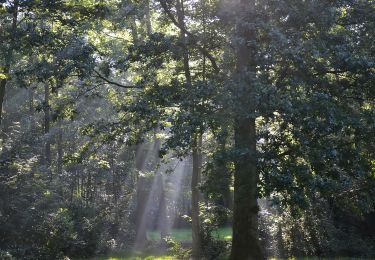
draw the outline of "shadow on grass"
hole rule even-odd
[[[191,242],[192,238],[192,233],[191,229],[185,228],[187,229],[172,229],[170,232],[170,236],[175,240],[179,242]],[[229,227],[223,227],[215,230],[214,230],[212,234],[216,239],[221,240],[230,241],[232,238],[232,229]],[[160,239],[160,233],[157,231],[147,231],[147,236],[149,240],[154,241],[159,241]]]

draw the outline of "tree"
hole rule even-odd
[[[16,0],[11,3],[9,8],[11,13],[12,18],[11,19],[11,27],[9,33],[9,44],[5,50],[4,49],[5,55],[4,66],[0,72],[0,108],[0,126],[1,124],[2,117],[3,111],[3,106],[8,78],[13,57],[13,51],[15,44],[16,37],[17,31],[16,33],[17,28],[19,12],[19,2],[20,1]],[[0,11],[4,12],[2,4]],[[3,28],[0,27],[2,30]]]
[[[0,175],[0,248],[19,258],[54,259],[69,257],[87,257],[113,249],[129,249],[137,240],[144,246],[148,227],[159,227],[161,240],[166,236],[167,211],[192,216],[192,258],[217,258],[224,248],[224,242],[215,240],[211,232],[224,210],[211,204],[220,204],[231,209],[231,191],[234,187],[232,259],[264,259],[270,248],[260,237],[277,237],[278,243],[271,245],[287,255],[374,255],[372,219],[375,206],[374,157],[375,153],[374,58],[374,1],[282,0],[194,1],[131,1],[15,1],[0,1],[0,116],[1,120]],[[179,158],[189,162],[189,167],[179,167],[176,171],[188,172],[181,185],[182,197],[174,201],[169,197],[171,176],[162,173],[161,156],[171,164]],[[271,212],[271,216],[259,211],[258,201]],[[206,191],[205,207],[200,203],[201,191]]]
[[[254,21],[247,21],[247,17],[251,16],[255,11],[255,0],[249,1],[241,1],[238,7],[239,17],[239,21],[236,25],[238,41],[237,50],[237,65],[238,89],[241,93],[241,97],[238,101],[241,108],[248,108],[245,114],[237,112],[234,119],[234,132],[235,146],[237,157],[235,160],[234,189],[233,230],[233,237],[231,259],[265,259],[259,243],[258,230],[258,206],[257,202],[258,194],[257,188],[259,173],[257,169],[256,148],[256,138],[255,93],[254,86],[255,80],[248,82],[243,77],[244,74],[248,77],[256,77],[256,68],[257,64],[256,55],[257,50],[256,35],[256,29],[254,25]]]

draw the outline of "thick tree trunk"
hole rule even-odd
[[[264,258],[259,241],[258,232],[258,216],[257,191],[258,175],[256,167],[256,153],[255,146],[256,142],[255,135],[255,119],[237,119],[235,125],[235,145],[237,150],[242,156],[236,160],[235,165],[234,197],[233,230],[232,253],[230,258],[234,260],[239,259],[260,260]]]
[[[17,26],[18,18],[18,14],[19,0],[15,0],[13,4],[12,23],[10,46],[6,55],[5,59],[5,68],[4,68],[2,73],[6,75],[7,78],[8,76],[9,76],[10,68],[13,57],[13,50],[15,41]],[[7,81],[8,81],[6,77],[5,79],[0,79],[0,127],[2,123],[3,111],[3,106],[6,90]]]
[[[234,188],[233,232],[231,260],[260,260],[265,259],[259,242],[258,227],[258,216],[257,191],[258,177],[256,153],[256,134],[254,93],[253,86],[245,82],[244,77],[256,77],[256,32],[253,26],[253,22],[248,20],[255,8],[255,0],[241,0],[238,11],[241,23],[237,23],[237,35],[238,39],[237,48],[237,76],[240,80],[238,87],[242,94],[238,101],[238,108],[249,108],[249,111],[244,111],[238,110],[236,115],[234,124],[235,146],[238,155],[235,161]]]

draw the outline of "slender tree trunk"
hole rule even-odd
[[[85,196],[84,191],[84,176],[82,172],[82,170],[81,172],[79,168],[77,172],[78,174],[78,185],[79,197],[81,198]]]
[[[6,89],[7,79],[0,79],[0,125],[2,124],[3,110],[3,106],[5,95]],[[4,74],[8,76],[7,74],[9,73],[9,66],[6,66],[4,69]]]
[[[136,191],[137,189],[137,201],[136,214],[135,212],[136,218],[136,244],[139,248],[143,248],[147,241],[147,227],[146,223],[143,223],[144,218],[144,214],[147,214],[146,209],[146,205],[148,201],[148,196],[149,192],[147,190],[147,178],[142,176],[138,175],[137,184]],[[141,173],[144,169],[144,162],[145,158],[144,149],[142,148],[146,145],[142,144],[138,146],[136,153],[136,169]],[[147,0],[146,3],[146,15],[145,19],[147,30],[147,35],[151,35],[151,22],[149,6],[149,1]],[[134,32],[133,36],[135,43],[139,41],[137,33],[136,24],[134,20]],[[152,149],[150,146],[148,149]]]
[[[158,218],[158,222],[157,224],[160,231],[160,235],[162,241],[163,240],[167,237],[169,232],[168,228],[167,217],[167,210],[166,197],[164,187],[164,179],[162,173],[158,169],[155,177],[158,178],[157,183],[158,181],[158,185],[160,188],[159,201]],[[155,153],[155,168],[159,167],[160,161],[159,152],[161,148],[161,140],[156,136],[159,131],[159,129],[155,129],[155,149],[154,147]]]
[[[199,203],[200,197],[199,186],[201,174],[202,160],[201,148],[202,144],[202,134],[198,134],[194,137],[193,152],[193,167],[191,183],[191,189],[192,193],[191,198],[191,207],[192,229],[192,255],[193,259],[200,259],[202,250],[201,245],[200,221],[199,216]]]
[[[160,188],[159,205],[158,228],[160,231],[160,236],[161,240],[164,240],[168,235],[167,214],[167,209],[165,192],[164,187],[164,179],[162,174],[160,173],[159,172],[157,177]]]
[[[89,204],[89,202],[91,202],[92,183],[92,176],[91,171],[90,169],[87,176],[86,187],[86,194],[85,194],[86,208]]]
[[[138,174],[137,182],[136,187],[136,208],[135,212],[136,236],[136,247],[142,248],[146,242],[147,238],[146,233],[146,225],[142,221],[143,216],[145,213],[145,209],[147,202],[147,191],[146,178]],[[140,144],[137,148],[136,155],[136,169],[140,172],[144,171],[143,167],[144,163],[142,162],[145,160],[144,155],[144,145]]]
[[[44,86],[44,134],[46,135],[45,150],[44,156],[45,160],[45,164],[48,168],[50,167],[51,163],[51,147],[50,136],[46,136],[49,134],[50,130],[50,102],[49,104],[50,96],[50,91],[48,83],[45,83]],[[50,175],[51,180],[52,178],[52,174],[49,169]]]
[[[61,125],[61,121],[59,121],[59,127],[57,139],[57,173],[59,177],[62,177],[63,166],[62,162],[63,158],[63,137]]]
[[[77,170],[72,171],[75,172],[72,174],[74,174],[71,179],[70,188],[70,198],[69,200],[71,204],[73,201],[75,189],[77,189],[77,194],[79,189],[79,187],[78,189],[79,185],[78,182],[79,184],[78,174]]]
[[[222,159],[218,160],[217,159],[216,166],[218,169],[218,173],[223,179],[223,183],[222,192],[221,197],[222,195],[222,199],[221,201],[222,205],[228,209],[233,210],[233,203],[230,188],[232,184],[231,181],[232,178],[230,169],[228,168],[227,161],[225,160],[220,160]],[[221,153],[225,153],[226,149],[226,144],[227,140],[223,137],[219,142],[218,144],[220,148],[219,148]]]
[[[146,0],[145,7],[146,25],[147,35],[149,36],[152,32],[151,16],[150,9],[150,1],[148,0]]]
[[[63,183],[63,148],[63,137],[62,120],[63,119],[59,118],[57,124],[58,129],[57,136],[56,144],[57,146],[57,177],[61,183],[62,181]],[[61,196],[64,197],[64,186],[60,184],[58,189]]]
[[[193,259],[200,259],[201,255],[201,236],[200,232],[199,209],[199,190],[198,186],[200,181],[201,169],[201,147],[202,139],[201,133],[197,133],[192,135],[193,143],[192,153],[193,167],[191,183],[191,187],[192,195],[191,202],[192,234],[192,255]],[[183,58],[184,71],[186,80],[188,86],[192,87],[192,80],[190,71],[189,60],[189,55],[187,47],[187,41],[185,33],[181,29],[180,36],[184,45]],[[176,3],[177,16],[179,24],[185,27],[184,14],[184,4],[183,0],[177,0]]]
[[[130,24],[132,37],[134,45],[137,45],[138,43],[138,32],[136,22],[136,16],[134,15],[131,16],[131,20]]]
[[[182,40],[184,48],[183,53],[183,60],[184,72],[186,80],[188,86],[192,86],[192,80],[190,71],[189,60],[189,53],[187,47],[187,41],[186,36],[183,30],[180,31],[180,36]],[[179,24],[184,28],[185,28],[184,14],[184,5],[183,0],[177,0],[176,3],[176,7],[178,19]]]
[[[92,177],[92,187],[90,199],[90,203],[93,204],[97,195],[97,191],[98,187],[97,185],[98,181],[97,182],[98,178],[98,173],[96,172],[95,171]]]
[[[238,91],[245,90],[238,102],[238,107],[243,108],[250,108],[248,112],[237,111],[234,124],[235,148],[239,155],[235,160],[234,189],[233,234],[231,260],[260,260],[265,259],[259,242],[258,227],[258,214],[257,193],[258,173],[256,165],[257,161],[256,156],[256,135],[254,93],[253,86],[246,83],[243,77],[256,76],[256,37],[256,33],[255,28],[251,27],[254,21],[248,21],[248,18],[255,9],[255,0],[241,0],[238,11],[241,23],[237,23],[237,36],[239,40],[237,44],[237,76],[240,80]]]
[[[10,46],[6,55],[5,60],[5,65],[3,70],[3,74],[5,74],[7,78],[8,76],[9,76],[10,68],[13,57],[13,52],[15,41],[16,32],[17,28],[18,14],[19,1],[15,0],[13,4],[12,23]],[[0,127],[2,123],[3,111],[3,106],[6,90],[7,81],[8,81],[6,77],[5,79],[0,79]]]
[[[29,127],[30,135],[33,136],[34,136],[35,132],[35,116],[34,109],[35,111],[34,104],[34,90],[35,90],[34,86],[30,86],[28,91],[29,105]]]
[[[146,233],[146,227],[145,223],[142,223],[143,216],[145,213],[145,207],[147,203],[147,198],[146,181],[145,177],[139,176],[138,175],[137,190],[137,204],[136,211],[135,216],[136,214],[136,227],[137,247],[142,248],[146,242],[147,238]]]
[[[113,198],[113,203],[116,204],[117,204],[119,197],[120,192],[119,191],[119,182],[116,171],[115,164],[115,155],[113,151],[115,148],[116,147],[112,147],[110,154],[110,163],[111,169],[110,167],[111,175],[111,182]],[[110,192],[109,190],[108,192]]]

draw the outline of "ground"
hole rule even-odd
[[[191,233],[191,229],[186,228],[188,229],[172,229],[170,232],[170,236],[175,240],[180,242],[184,242],[191,241],[192,234]],[[224,228],[219,228],[213,232],[214,237],[220,240],[224,240],[229,241],[232,239],[232,231],[230,227],[222,227]],[[160,240],[160,233],[157,231],[147,231],[147,236],[149,240],[156,241]]]
[[[176,260],[176,258],[172,256],[164,255],[153,255],[133,256],[129,256],[129,253],[124,253],[118,252],[120,253],[113,254],[109,256],[97,257],[90,259],[93,260]],[[187,242],[191,241],[191,229],[172,229],[170,232],[172,238],[177,241],[182,242]],[[226,240],[226,241],[231,240],[232,236],[231,228],[220,228],[214,231],[214,235],[217,239]],[[361,258],[328,258],[308,257],[303,258],[290,258],[287,260],[361,260]],[[147,236],[149,240],[156,241],[160,240],[160,233],[157,231],[148,231]],[[281,260],[276,258],[271,258],[268,260]],[[365,260],[371,260],[370,258]]]

